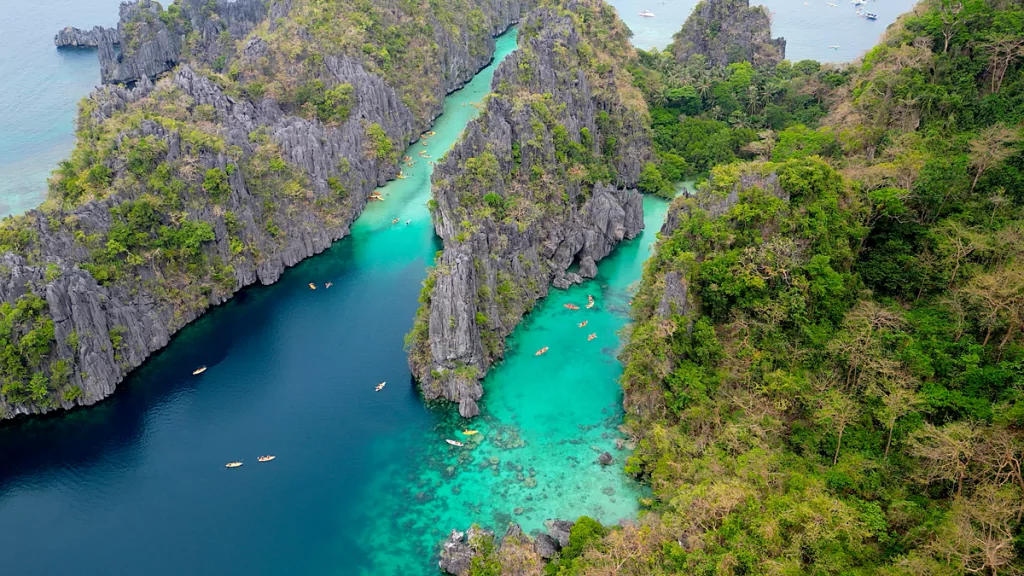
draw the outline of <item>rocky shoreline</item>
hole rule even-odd
[[[172,19],[152,2],[145,0],[121,6],[121,55],[112,59],[114,34],[65,34],[65,42],[98,41],[106,86],[94,92],[82,114],[89,129],[103,130],[133,120],[113,141],[127,144],[98,169],[111,186],[109,194],[71,207],[49,205],[3,223],[17,243],[0,243],[0,303],[16,304],[32,297],[46,301],[36,323],[53,331],[42,361],[22,362],[23,375],[5,376],[0,419],[93,404],[110,395],[124,378],[183,327],[248,284],[273,284],[286,268],[321,252],[348,234],[351,222],[360,214],[372,190],[398,175],[398,153],[369,154],[384,141],[390,149],[416,139],[441,112],[442,97],[461,87],[492,61],[495,36],[518,22],[523,6],[518,0],[477,0],[473,4],[489,18],[471,50],[464,30],[455,38],[439,26],[434,40],[441,60],[433,64],[444,70],[431,101],[419,114],[410,109],[392,86],[355,57],[324,57],[324,76],[330,83],[351,85],[353,103],[346,121],[339,124],[301,116],[278,101],[238,93],[207,71],[206,66],[224,47],[195,52],[187,62],[180,52],[171,60],[169,50],[177,45],[170,31],[187,19],[193,44],[214,43],[226,33],[236,40],[248,38],[244,48],[230,60],[242,66],[271,54],[267,42],[253,32],[257,13],[271,20],[286,16],[290,3],[267,4],[259,0],[217,3],[211,19],[198,0],[179,2],[180,11]],[[151,164],[168,166],[187,220],[212,231],[197,252],[207,264],[193,273],[156,257],[127,258],[131,279],[112,281],[94,276],[98,244],[123,222],[117,214],[150,200],[156,192],[131,171],[131,152],[140,140],[160,151]],[[202,174],[222,173],[221,197],[212,202]],[[29,376],[46,382],[38,394],[13,396],[12,390],[30,388]],[[156,110],[173,112],[178,118],[133,119]],[[15,340],[30,332],[28,324],[12,333]],[[180,216],[156,215],[173,227]],[[155,84],[150,74],[164,75]],[[185,62],[166,74],[177,61]]]
[[[443,398],[457,403],[463,417],[477,416],[483,391],[479,382],[493,363],[503,357],[505,339],[551,284],[560,289],[596,276],[596,262],[608,255],[619,241],[635,237],[643,228],[642,198],[635,189],[642,167],[652,156],[645,104],[618,69],[606,68],[578,55],[593,46],[624,63],[635,56],[624,27],[613,12],[603,11],[600,1],[573,1],[564,14],[550,8],[539,8],[525,17],[519,50],[500,65],[493,80],[494,92],[480,118],[470,124],[462,141],[438,164],[433,177],[433,220],[445,246],[426,282],[416,323],[408,338],[410,366],[427,400]],[[601,24],[604,37],[598,37],[585,18]],[[568,271],[575,263],[579,272]]]
[[[528,564],[537,569],[543,561],[554,559],[562,549],[569,546],[573,522],[557,519],[545,521],[546,532],[537,532],[533,538],[523,532],[519,524],[513,523],[509,525],[499,543],[495,541],[494,531],[474,525],[464,532],[453,530],[449,536],[442,544],[438,566],[442,572],[455,576],[469,576],[474,559],[483,559],[491,554],[516,556],[520,565]]]

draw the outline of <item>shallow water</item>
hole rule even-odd
[[[848,0],[751,0],[751,5],[762,4],[774,12],[773,35],[787,38],[786,58],[794,62],[804,59],[813,59],[825,62],[846,62],[854,60],[875,45],[889,24],[915,4],[915,0],[872,0],[863,8],[878,15],[878,20],[870,21],[856,15],[856,7]],[[699,0],[609,0],[634,33],[633,42],[637,47],[647,49],[654,47],[665,48],[697,4]],[[652,18],[639,17],[639,12],[647,9],[656,15]],[[837,50],[829,49],[833,45],[839,45]]]
[[[591,514],[608,523],[635,514],[639,488],[620,473],[623,453],[613,449],[620,420],[616,331],[626,323],[627,287],[636,279],[666,208],[664,200],[644,200],[649,230],[600,264],[600,278],[544,300],[512,338],[510,358],[486,380],[482,416],[468,424],[454,415],[453,405],[425,408],[408,373],[402,335],[410,328],[425,267],[438,247],[427,212],[430,164],[420,159],[406,176],[381,189],[387,201],[370,205],[353,227],[352,235],[285,274],[275,286],[249,289],[181,332],[169,347],[146,363],[108,400],[92,408],[0,427],[0,551],[6,570],[16,574],[109,574],[142,571],[151,574],[433,574],[436,545],[447,530],[476,521],[502,528],[510,517],[532,531],[547,518]],[[436,160],[454,143],[489,87],[493,65],[448,100],[426,149]],[[618,464],[603,469],[595,463],[598,449],[613,451]],[[569,312],[562,303],[586,304],[586,293],[595,295],[595,309]],[[514,32],[499,38],[499,59],[515,48]],[[448,447],[444,438],[468,440],[465,448]],[[467,424],[481,431],[470,438],[459,433]],[[230,471],[222,465],[238,458],[246,465]],[[274,462],[256,463],[257,455],[277,454]],[[194,378],[191,371],[202,363],[210,369]],[[532,355],[542,345],[552,348],[543,358]],[[372,390],[381,379],[389,383],[379,394]],[[425,148],[414,144],[410,156]]]
[[[0,13],[0,145],[0,217],[25,211],[38,205],[45,196],[47,177],[58,161],[69,154],[74,144],[73,130],[77,102],[100,83],[99,66],[95,50],[57,50],[53,44],[54,33],[68,25],[89,28],[95,25],[116,25],[119,0],[6,0]]]

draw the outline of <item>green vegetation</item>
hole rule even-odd
[[[0,392],[4,401],[11,403],[29,403],[49,405],[54,403],[67,379],[66,364],[56,363],[51,366],[48,361],[55,340],[53,322],[46,314],[48,307],[46,301],[31,292],[20,297],[14,304],[0,302]]]
[[[496,254],[516,238],[533,230],[536,238],[554,223],[566,221],[590,199],[596,183],[635,186],[636,175],[620,176],[620,167],[649,145],[646,104],[626,69],[637,57],[629,42],[629,30],[606,3],[596,0],[577,1],[569,11],[563,2],[547,0],[520,25],[519,48],[501,66],[515,76],[500,83],[487,101],[488,113],[482,117],[480,129],[487,133],[489,119],[501,114],[512,127],[511,141],[492,141],[479,145],[462,142],[444,161],[458,164],[457,169],[440,172],[432,190],[436,198],[449,198],[455,202],[431,202],[435,217],[459,223],[449,241],[468,243],[482,230],[499,230],[500,239],[492,246]],[[479,325],[486,366],[503,355],[504,337],[542,293],[535,272],[543,267],[535,255],[519,254],[521,265],[508,274],[481,257],[476,262],[476,278],[485,289],[477,292],[475,323]],[[430,367],[429,300],[423,304],[406,342],[413,366]],[[585,76],[588,92],[598,112],[589,116],[574,110],[577,73]],[[542,65],[557,74],[541,87],[531,83],[532,71]],[[551,56],[547,48],[553,37],[561,41],[564,36],[573,38]],[[449,272],[440,266],[431,273],[436,277]],[[424,380],[429,371],[425,368],[417,376]],[[455,329],[454,317],[448,323]],[[445,213],[437,214],[440,205]]]
[[[651,105],[650,114],[659,164],[654,167],[646,167],[641,185],[646,191],[672,194],[671,182],[703,176],[714,166],[738,160],[768,159],[784,160],[797,150],[806,155],[830,156],[841,153],[837,139],[824,132],[818,133],[806,127],[816,127],[826,112],[826,98],[834,88],[848,82],[851,70],[823,68],[815,61],[801,61],[794,65],[785,60],[773,68],[756,69],[746,62],[738,62],[723,68],[706,66],[700,57],[694,57],[685,64],[679,63],[669,51],[640,52],[639,62],[630,71]]]
[[[1024,376],[1024,274],[1020,240],[1024,185],[1024,11],[1013,5],[933,0],[900,21],[858,66],[827,71],[810,62],[758,72],[733,64],[706,88],[690,80],[666,83],[662,59],[650,54],[634,74],[655,105],[652,114],[663,170],[672,153],[685,161],[689,174],[710,172],[697,197],[675,201],[677,228],[661,240],[634,299],[634,323],[623,355],[626,427],[638,445],[625,470],[649,482],[655,492],[639,522],[595,539],[561,574],[878,574],[889,575],[1020,574],[1024,485],[1018,466],[1024,455],[1024,403],[1019,384]],[[780,82],[786,87],[764,99],[762,88]],[[692,149],[685,134],[702,135]]]

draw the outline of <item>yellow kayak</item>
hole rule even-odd
[[[465,430],[461,433],[468,436],[477,434],[479,432],[476,430]]]

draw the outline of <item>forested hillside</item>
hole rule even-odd
[[[635,323],[623,355],[626,427],[638,444],[626,470],[650,483],[654,492],[639,523],[621,528],[580,531],[572,553],[546,567],[549,574],[1016,574],[1023,570],[1020,523],[1024,509],[1024,405],[1020,389],[1024,368],[1024,144],[1024,12],[1020,3],[974,1],[924,3],[891,28],[881,44],[848,70],[822,70],[809,61],[760,71],[740,64],[709,72],[675,64],[654,53],[636,75],[651,100],[660,163],[651,178],[711,172],[695,198],[678,198],[634,302]]]

